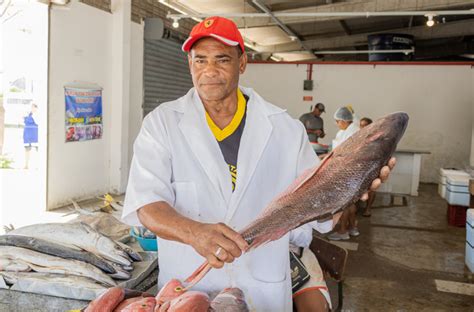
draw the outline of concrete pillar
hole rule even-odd
[[[472,127],[471,146],[470,161],[470,165],[473,169],[474,167],[474,70],[471,66],[471,86],[472,84],[471,91],[471,121]]]
[[[112,93],[110,107],[111,112],[110,129],[111,140],[110,141],[110,191],[122,194],[125,190],[129,171],[128,150],[129,122],[128,123],[130,100],[130,63],[131,47],[130,43],[131,39],[131,0],[112,0],[111,7],[113,16],[111,49],[112,65],[111,71]]]

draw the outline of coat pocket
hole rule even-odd
[[[187,217],[194,219],[198,219],[199,215],[199,206],[197,194],[196,186],[194,182],[185,182],[177,181],[172,183],[172,187],[175,194],[175,201],[173,207],[178,210],[178,212]]]
[[[283,238],[260,247],[252,251],[253,255],[250,255],[250,266],[252,277],[259,281],[267,283],[280,283],[284,281],[290,268],[289,265],[289,249],[288,234]]]

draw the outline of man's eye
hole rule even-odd
[[[230,59],[221,59],[217,62],[222,63],[229,63],[230,61]]]
[[[205,61],[201,59],[198,59],[194,61],[199,64],[203,64],[204,62]]]

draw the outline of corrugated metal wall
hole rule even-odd
[[[159,40],[145,40],[144,51],[144,104],[143,108],[144,116],[162,103],[176,99],[186,94],[192,86],[192,81],[188,66],[186,54],[181,49],[181,43],[171,39],[163,39]]]

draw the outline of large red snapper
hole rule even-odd
[[[249,245],[249,250],[271,241],[277,240],[290,231],[304,224],[314,220],[327,218],[355,203],[369,188],[372,182],[379,176],[381,168],[386,165],[394,152],[399,141],[403,135],[408,123],[408,114],[400,112],[387,115],[355,133],[327,156],[320,165],[305,172],[284,192],[275,198],[263,211],[258,218],[240,232],[243,238]],[[186,280],[188,289],[198,282],[212,268],[206,261]]]

